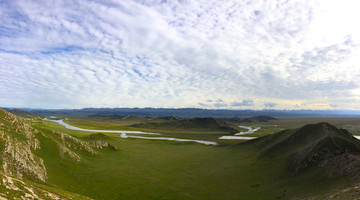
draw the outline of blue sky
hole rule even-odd
[[[180,0],[176,1],[164,0],[92,1],[81,0],[77,1],[3,0],[0,4],[0,106],[7,107],[64,108],[99,107],[188,107],[230,109],[360,109],[360,14],[358,10],[360,2],[349,0],[295,0],[291,1],[275,0],[256,0],[252,1],[230,0],[223,1],[213,0]]]

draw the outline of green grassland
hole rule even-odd
[[[99,118],[99,116],[95,117],[91,117],[83,116],[74,117],[66,116],[66,120],[63,121],[74,126],[86,129],[107,130],[117,130],[136,131],[153,132],[162,133],[163,136],[172,137],[179,137],[185,139],[194,139],[214,141],[227,143],[230,141],[219,141],[218,139],[220,136],[230,134],[229,131],[220,130],[218,129],[214,130],[207,128],[192,128],[182,127],[174,129],[169,128],[169,124],[165,127],[160,127],[160,129],[150,128],[141,128],[129,127],[129,126],[148,121],[152,123],[156,122],[162,124],[168,120],[156,118],[150,118],[140,117],[136,117],[132,116],[126,119],[125,118],[125,123],[120,119],[110,120],[109,122],[108,117]],[[55,130],[74,135],[81,136],[85,136],[91,134],[91,132],[77,131],[70,130],[58,124],[53,122],[43,121],[37,121],[37,123],[41,123],[45,126],[50,127]],[[237,128],[237,132],[246,131],[246,129]],[[106,134],[116,136],[120,134],[109,133],[106,133]],[[130,119],[132,123],[130,125],[129,121]],[[238,127],[233,125],[229,125],[233,127]],[[151,137],[151,135],[146,135],[147,137]],[[118,123],[115,121],[121,121]]]
[[[48,170],[49,176],[48,182],[71,192],[78,193],[97,199],[275,199],[280,196],[286,191],[284,198],[297,196],[318,195],[334,186],[339,187],[339,180],[315,175],[316,171],[310,172],[304,176],[298,177],[291,177],[286,172],[286,165],[271,165],[273,160],[263,160],[258,158],[256,149],[249,145],[245,145],[221,147],[208,146],[191,143],[184,143],[113,138],[110,142],[120,150],[116,151],[102,150],[98,156],[82,155],[83,159],[80,163],[59,159],[55,147],[44,138],[38,138],[43,145],[42,157]],[[341,186],[347,186],[345,180],[340,180]]]
[[[137,139],[121,139],[118,134],[109,134],[107,141],[119,149],[116,151],[106,150],[98,150],[99,154],[94,156],[83,152],[78,152],[82,159],[80,162],[60,158],[56,146],[45,137],[38,136],[42,146],[42,150],[36,153],[43,158],[49,177],[47,185],[56,186],[68,191],[81,194],[96,199],[303,199],[309,197],[315,197],[324,198],[351,185],[348,181],[341,177],[329,177],[320,169],[315,168],[304,173],[300,176],[292,176],[287,169],[286,158],[286,153],[276,157],[260,158],[259,153],[262,148],[238,140],[224,141],[218,146],[210,146],[189,142],[154,141]],[[355,127],[360,123],[358,118],[339,119],[331,118],[292,118],[260,123],[258,122],[240,124],[262,128],[255,134],[248,135],[266,135],[287,128],[296,128],[303,124],[327,121],[341,127],[351,126]],[[56,123],[36,119],[31,122],[43,132],[56,131],[63,132],[74,136],[84,141],[91,141],[87,137],[92,132],[85,132],[69,130]],[[125,125],[114,122],[103,122],[99,119],[95,120],[87,120],[83,118],[69,118],[66,122],[83,128],[104,129],[122,129]],[[184,131],[184,133],[176,135],[191,138],[197,138],[201,136],[211,138],[211,134],[199,134]],[[137,123],[135,119],[132,123]],[[212,140],[221,141],[214,138]]]

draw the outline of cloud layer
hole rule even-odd
[[[0,106],[59,108],[102,107],[192,107],[216,108],[253,109],[271,108],[285,109],[360,109],[360,86],[358,80],[360,76],[360,16],[357,10],[359,6],[353,1],[270,1],[261,0],[253,1],[228,1],[204,0],[196,1],[184,0],[172,1],[168,0],[99,1],[82,0],[76,1],[19,1],[0,1]]]

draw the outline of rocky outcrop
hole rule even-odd
[[[103,140],[96,140],[89,143],[94,147],[98,149],[105,149],[114,150],[112,151],[119,150],[116,147]]]
[[[84,138],[91,141],[89,142],[91,146],[97,149],[106,149],[115,151],[119,149],[106,141],[111,140],[111,137],[108,136],[102,133],[94,133],[96,134],[92,134]]]

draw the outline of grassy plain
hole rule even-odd
[[[301,199],[312,196],[323,197],[350,185],[345,179],[337,177],[330,178],[316,168],[298,176],[292,177],[288,171],[285,158],[286,154],[275,159],[267,158],[258,158],[259,148],[238,140],[223,141],[217,139],[217,134],[196,133],[184,131],[183,133],[176,133],[183,138],[208,138],[223,144],[219,146],[210,146],[189,142],[154,141],[138,139],[121,139],[118,134],[106,134],[112,137],[107,141],[117,147],[119,151],[102,150],[95,156],[80,153],[82,160],[78,163],[68,160],[60,159],[55,146],[42,137],[38,138],[43,146],[43,156],[49,176],[48,184],[57,186],[69,191],[79,193],[97,199],[288,199],[292,198]],[[269,134],[287,128],[296,128],[304,124],[325,121],[332,123],[341,128],[350,127],[356,130],[360,123],[360,118],[285,118],[279,120],[260,123],[248,123],[240,124],[262,128],[257,132],[248,136],[259,136]],[[104,129],[121,129],[127,125],[115,122],[104,122],[100,119],[94,120],[89,120],[82,118],[69,118],[66,122],[83,128]],[[34,124],[45,131],[53,130],[70,134],[88,142],[86,136],[93,133],[69,130],[55,123],[41,120],[33,120]]]

